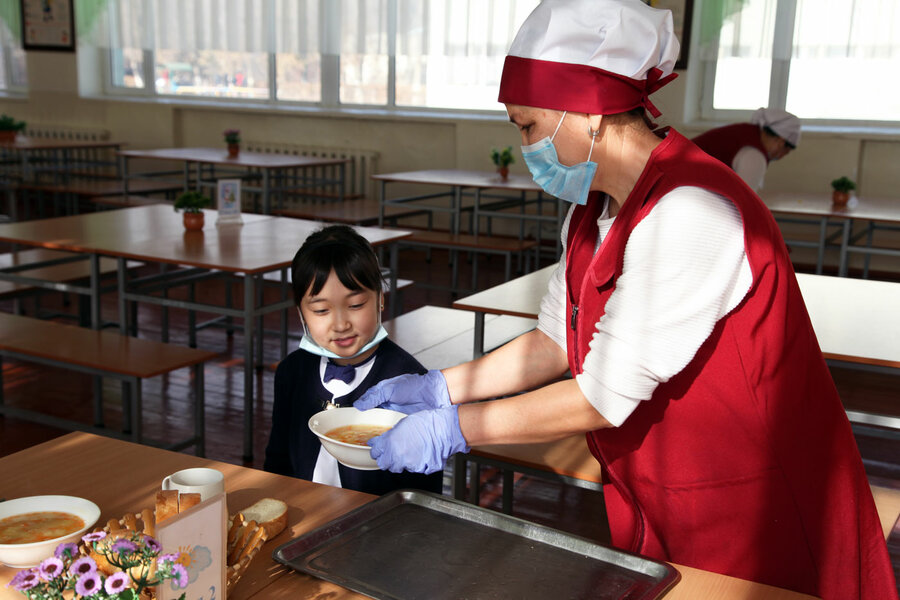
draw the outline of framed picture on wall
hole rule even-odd
[[[44,50],[70,52],[75,52],[75,42],[73,0],[20,0],[22,20],[22,31],[23,49],[28,50]]]
[[[687,65],[689,47],[693,5],[693,0],[645,0],[645,2],[655,8],[671,10],[673,16],[674,30],[677,37],[681,45],[680,53],[675,66],[676,69],[685,69]]]

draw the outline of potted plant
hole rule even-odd
[[[845,176],[832,180],[831,185],[833,189],[832,201],[835,206],[844,206],[848,203],[851,191],[856,189],[856,185],[852,180]]]
[[[190,230],[202,230],[205,221],[204,214],[201,209],[207,207],[211,204],[211,199],[200,192],[191,190],[183,193],[175,200],[174,207],[176,211],[180,209],[184,211],[183,216],[183,221],[185,229]]]
[[[503,180],[507,179],[509,170],[507,166],[514,162],[514,158],[511,145],[501,150],[494,148],[491,152],[491,158],[493,163],[497,166],[497,170]]]
[[[226,129],[223,133],[225,141],[227,145],[229,158],[235,158],[239,155],[240,147],[240,130],[234,129]]]
[[[0,117],[0,143],[11,143],[15,141],[17,134],[25,129],[26,123],[6,114],[2,114]]]

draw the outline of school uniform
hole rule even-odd
[[[379,495],[398,489],[411,488],[442,493],[442,473],[427,475],[405,472],[397,474],[378,470],[366,471],[349,468],[339,464],[322,447],[318,437],[309,430],[308,420],[331,402],[342,407],[350,406],[368,389],[382,380],[408,373],[423,374],[427,370],[409,354],[388,338],[380,343],[371,360],[358,366],[354,379],[348,382],[335,379],[324,381],[327,359],[299,349],[288,355],[278,366],[275,378],[275,394],[272,416],[272,428],[266,451],[264,470],[276,473]]]

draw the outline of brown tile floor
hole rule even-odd
[[[241,434],[243,422],[243,379],[240,332],[229,339],[221,329],[207,329],[199,333],[199,347],[219,351],[220,356],[206,367],[206,415],[207,457],[241,465]],[[601,494],[520,475],[515,486],[514,515],[601,541],[608,539]],[[5,401],[11,404],[28,406],[86,422],[90,419],[91,378],[64,370],[47,368],[14,361],[4,361],[3,374]],[[149,437],[176,439],[190,433],[189,383],[187,370],[147,381],[144,385],[144,428]],[[853,370],[834,370],[834,379],[848,407],[878,410],[900,416],[900,381],[898,377]],[[856,437],[872,482],[900,488],[900,439],[882,435],[881,430],[859,430]],[[279,359],[277,342],[271,337],[264,349],[265,361],[270,367],[259,371],[255,388],[255,458],[248,466],[260,467],[269,427],[274,367]],[[0,456],[60,435],[61,431],[0,416]],[[428,265],[422,252],[403,251],[400,270],[402,277],[434,283],[447,283],[446,253],[435,251]],[[452,301],[450,293],[414,287],[403,292],[403,309],[409,310],[425,304],[449,306]],[[482,473],[482,505],[499,509],[501,499],[498,472],[486,468]],[[105,385],[104,396],[109,426],[116,427],[121,416],[118,385],[111,380]],[[140,335],[158,340],[160,328],[159,310],[143,306],[140,311]],[[482,289],[502,282],[502,260],[481,260],[479,285]],[[173,311],[171,342],[186,343],[186,322],[184,316]],[[115,313],[114,297],[104,299],[104,315],[111,318]],[[11,302],[0,302],[1,310],[11,310]],[[203,293],[218,294],[222,291],[212,286]],[[46,307],[55,304],[49,297],[42,302]],[[298,323],[292,322],[292,331],[297,331]],[[467,281],[464,267],[461,281]]]

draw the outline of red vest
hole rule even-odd
[[[580,374],[589,343],[623,267],[624,248],[632,230],[668,191],[680,186],[699,186],[731,199],[742,215],[745,247],[754,281],[744,300],[716,326],[685,370],[658,386],[650,401],[642,402],[622,426],[588,433],[588,444],[609,478],[603,490],[614,545],[646,556],[837,600],[897,598],[892,569],[870,489],[852,432],[814,334],[781,234],[764,203],[729,169],[706,154],[673,130],[654,152],[597,253],[593,254],[602,203],[595,198],[573,211],[567,245],[567,305],[571,319],[567,343],[571,373]]]
[[[767,165],[770,161],[768,154],[760,139],[760,129],[757,125],[746,123],[725,126],[713,129],[692,138],[692,142],[705,152],[732,168],[735,155],[744,147],[750,146],[759,150],[766,159]]]

